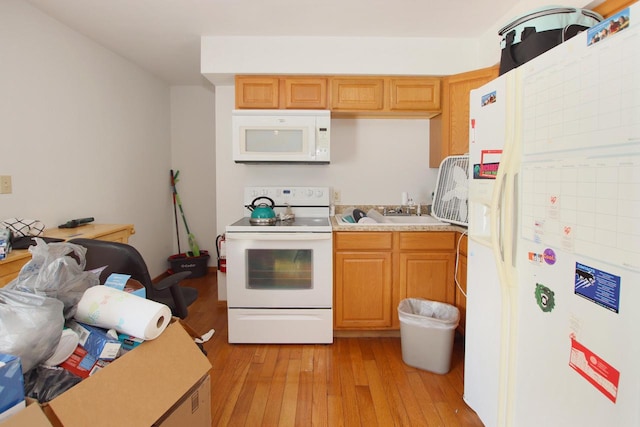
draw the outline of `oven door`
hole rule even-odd
[[[227,303],[229,308],[330,308],[332,304],[333,271],[332,266],[332,233],[274,233],[264,232],[254,233],[226,233],[227,251]]]

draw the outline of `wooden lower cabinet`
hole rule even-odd
[[[392,252],[338,252],[335,256],[335,276],[336,280],[335,295],[335,321],[337,328],[389,328],[392,324],[391,300],[392,286]]]
[[[451,253],[400,253],[400,285],[405,288],[406,298],[421,298],[454,304],[454,294],[452,285],[453,279],[453,267],[455,263],[455,254]]]
[[[453,278],[455,264],[455,232],[397,232],[334,232],[334,324],[336,330],[398,330],[400,326],[397,310],[398,305],[403,298],[417,297],[454,304],[455,298]]]
[[[334,323],[336,329],[388,329],[392,327],[393,257],[393,232],[335,232],[334,237],[334,310],[335,316]]]

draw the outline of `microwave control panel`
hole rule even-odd
[[[330,117],[329,116],[325,117],[316,117],[316,156],[323,159],[330,160]]]

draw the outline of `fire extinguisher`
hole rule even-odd
[[[217,261],[218,270],[223,273],[226,273],[227,268],[226,263],[226,249],[225,236],[223,233],[222,235],[218,235],[216,239]]]

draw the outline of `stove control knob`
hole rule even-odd
[[[321,190],[316,190],[316,197],[319,198],[323,196],[323,191]]]
[[[308,189],[307,191],[307,195],[308,197],[312,197],[314,193],[313,189]]]

